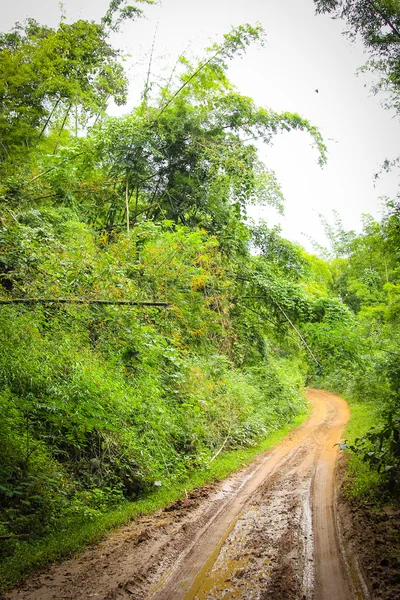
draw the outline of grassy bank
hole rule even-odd
[[[293,429],[301,424],[309,414],[305,411],[288,424],[271,433],[268,437],[256,445],[241,449],[222,452],[206,469],[196,472],[190,477],[173,486],[160,488],[155,492],[134,502],[126,502],[116,509],[100,517],[89,519],[70,520],[64,523],[62,528],[34,543],[22,543],[13,556],[5,560],[0,566],[0,593],[12,587],[32,573],[50,563],[70,556],[90,544],[96,543],[106,536],[109,531],[129,522],[139,515],[148,514],[166,506],[176,500],[185,496],[186,492],[211,482],[224,478],[241,467],[249,464],[259,454],[266,451],[278,443]]]
[[[349,452],[348,456],[346,488],[346,492],[350,497],[360,499],[360,500],[373,498],[378,492],[379,485],[381,482],[381,477],[377,471],[371,470],[369,466],[359,455]],[[381,408],[376,402],[355,400],[350,398],[345,398],[348,402],[351,412],[349,421],[344,432],[344,438],[348,444],[353,444],[356,439],[361,437],[371,428],[379,425],[381,418],[380,414]]]

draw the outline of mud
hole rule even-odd
[[[368,598],[372,600],[398,600],[400,596],[400,504],[393,501],[377,505],[349,499],[347,491],[346,468],[347,456],[343,454],[340,458],[337,476],[338,486],[338,507],[339,527],[344,547],[347,549],[347,555],[349,559],[349,572],[351,577],[355,572],[357,581],[362,582],[364,586],[359,592],[358,598]]]
[[[86,600],[90,598],[105,600],[133,598],[137,600],[210,600],[243,598],[247,600],[349,600],[359,597],[361,571],[356,571],[344,552],[344,536],[338,535],[335,499],[334,473],[338,449],[336,445],[349,415],[346,401],[327,392],[309,390],[308,395],[313,411],[307,422],[292,433],[273,450],[261,456],[248,468],[240,471],[218,484],[195,491],[190,496],[151,516],[138,519],[132,524],[114,533],[104,542],[74,558],[37,575],[5,597],[9,600]]]

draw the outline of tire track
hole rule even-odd
[[[309,390],[307,395],[313,410],[310,418],[273,450],[261,456],[247,469],[238,472],[216,485],[203,488],[152,516],[139,518],[131,525],[113,534],[95,548],[89,549],[78,557],[54,566],[31,579],[20,590],[15,590],[5,597],[10,600],[87,600],[92,597],[98,600],[213,600],[242,598],[246,600],[352,600],[353,595],[343,563],[336,523],[335,506],[334,471],[338,451],[336,446],[349,415],[347,404],[338,396],[318,390]]]

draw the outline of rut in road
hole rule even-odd
[[[259,457],[250,468],[241,471],[212,487],[208,486],[152,516],[139,519],[132,525],[115,533],[100,545],[33,578],[20,589],[9,593],[6,598],[30,600],[86,600],[90,598],[105,600],[133,598],[137,600],[214,600],[221,599],[272,600],[357,600],[368,596],[365,585],[358,575],[356,562],[346,562],[338,533],[335,511],[334,473],[339,441],[349,415],[347,403],[338,396],[318,390],[309,390],[307,395],[312,407],[312,414],[305,424],[293,432],[273,450]]]

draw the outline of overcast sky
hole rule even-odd
[[[212,40],[216,40],[233,25],[260,22],[266,30],[267,40],[264,48],[252,47],[244,58],[235,60],[230,67],[230,77],[241,93],[251,96],[258,104],[279,111],[297,112],[319,127],[328,146],[329,154],[328,164],[322,169],[317,165],[317,155],[305,133],[289,133],[277,137],[273,145],[261,149],[261,154],[268,167],[275,170],[286,198],[285,215],[282,219],[269,209],[252,210],[252,214],[263,217],[271,224],[280,223],[285,236],[311,248],[304,234],[323,243],[324,239],[318,213],[322,213],[329,218],[334,208],[340,213],[347,228],[360,229],[361,213],[369,213],[379,218],[382,196],[395,197],[399,180],[395,172],[382,177],[374,187],[373,175],[385,159],[399,156],[400,120],[380,107],[381,98],[370,95],[371,76],[362,74],[356,77],[355,72],[366,60],[362,44],[352,44],[341,33],[346,24],[323,16],[315,16],[313,0],[165,0],[158,6],[144,6],[146,18],[126,24],[114,42],[131,56],[126,63],[131,81],[130,101],[124,112],[129,110],[140,95],[154,35],[157,28],[153,66],[154,76],[161,75],[174,64],[177,56],[186,50],[197,55]],[[16,21],[22,21],[29,16],[54,27],[60,18],[59,0],[15,0],[11,2],[1,1],[2,31],[8,31]],[[64,0],[63,4],[69,22],[78,18],[99,19],[105,12],[109,0]]]

